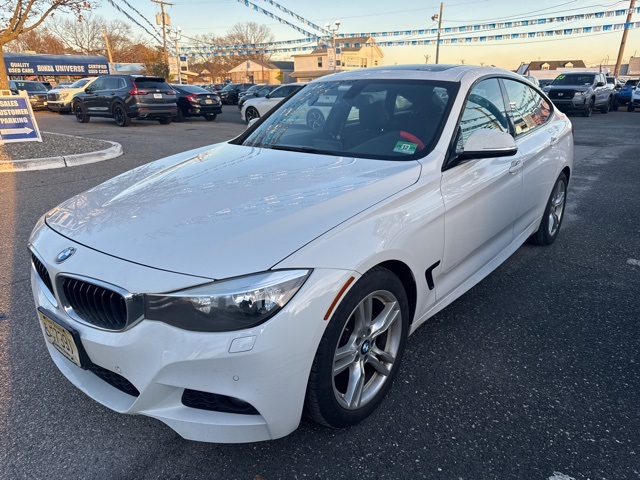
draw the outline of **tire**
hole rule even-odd
[[[631,104],[631,102],[627,107],[627,111],[630,112],[634,112],[635,110],[635,109]]]
[[[611,111],[617,111],[618,109],[618,104],[617,100],[614,99],[611,106]]]
[[[320,129],[324,126],[325,120],[324,116],[320,110],[313,108],[307,114],[306,121],[308,127],[314,130]]]
[[[181,123],[185,121],[185,117],[183,112],[182,112],[181,108],[178,108],[175,116],[175,120],[177,123]]]
[[[85,106],[80,102],[75,102],[73,105],[73,112],[77,121],[80,123],[88,123],[91,117],[87,114]]]
[[[594,105],[594,101],[595,100],[591,99],[586,109],[584,111],[583,109],[582,116],[585,117],[590,117],[593,111]]]
[[[167,125],[172,123],[172,116],[166,116],[168,117],[163,117],[159,119],[158,118],[159,123],[163,125]]]
[[[208,121],[212,121],[216,120],[217,116],[217,114],[208,114],[203,117]]]
[[[323,425],[336,428],[343,428],[356,424],[372,413],[383,400],[399,368],[404,350],[410,322],[407,297],[403,286],[398,277],[385,268],[375,267],[362,277],[352,288],[337,308],[322,337],[311,369],[305,401],[305,415]]]
[[[126,127],[130,125],[131,119],[127,113],[125,107],[121,104],[116,104],[113,109],[113,117],[117,126]]]
[[[568,181],[565,174],[561,173],[556,182],[553,189],[544,212],[539,228],[529,239],[531,243],[544,246],[552,244],[557,238],[564,216]]]
[[[248,107],[245,113],[245,119],[247,123],[256,118],[260,118],[260,115],[258,111],[253,107]]]
[[[600,113],[605,114],[606,114],[610,111],[612,102],[610,97],[609,97],[605,105],[603,105],[600,109]]]

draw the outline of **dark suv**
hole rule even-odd
[[[31,105],[33,109],[47,109],[47,89],[41,82],[33,81],[13,80],[9,82],[10,91],[14,94],[18,94],[20,90],[26,91]]]
[[[216,92],[220,97],[223,104],[227,104],[234,105],[238,103],[239,95],[240,92],[243,92],[254,85],[253,83],[232,83],[226,85],[220,90]]]
[[[176,96],[175,92],[163,78],[146,76],[118,75],[106,75],[100,77],[82,92],[75,94],[72,103],[72,108],[78,122],[87,123],[92,116],[113,118],[118,126],[129,126],[132,118],[157,120],[162,124],[170,124],[173,117],[177,113]]]

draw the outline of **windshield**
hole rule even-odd
[[[560,85],[571,85],[575,86],[592,85],[594,81],[595,75],[593,74],[560,74],[551,84],[555,86]]]
[[[38,82],[24,82],[16,81],[15,83],[17,90],[24,90],[30,92],[47,92],[46,87],[42,84]]]
[[[85,86],[91,79],[85,79],[80,79],[70,85],[69,88],[81,88]]]
[[[238,85],[236,84],[229,84],[225,86],[224,86],[221,91],[225,92],[232,91],[236,89]]]
[[[257,127],[238,139],[241,144],[247,146],[333,155],[382,159],[404,160],[422,157],[431,151],[443,126],[458,88],[460,84],[448,82],[396,80],[345,80],[340,81],[315,82],[303,88],[272,114],[264,118]]]

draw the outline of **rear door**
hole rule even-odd
[[[515,127],[515,138],[522,161],[523,188],[514,230],[515,237],[523,233],[533,224],[538,222],[555,179],[559,153],[557,145],[563,129],[561,124],[552,122],[552,108],[548,101],[532,88],[524,83],[510,79],[502,79],[508,98],[509,112]]]

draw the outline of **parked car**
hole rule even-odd
[[[254,119],[263,116],[276,105],[286,97],[300,90],[307,83],[302,83],[298,82],[279,86],[264,97],[256,97],[247,99],[243,104],[241,110],[240,109],[241,116],[247,123]]]
[[[63,88],[55,87],[47,92],[47,108],[55,112],[64,113],[71,112],[72,108],[71,103],[74,95],[80,92],[83,92],[85,88],[89,87],[98,77],[89,77],[80,79],[68,86]]]
[[[584,72],[576,71],[577,72],[563,73],[557,76],[552,83],[543,89],[558,108],[564,111],[580,111],[584,117],[589,117],[594,109],[598,109],[602,113],[608,113],[613,105],[615,92],[613,88],[609,87],[604,74],[602,73],[588,71]]]
[[[237,104],[240,92],[243,92],[255,84],[251,83],[231,83],[225,85],[222,89],[217,92],[220,96],[221,100],[223,104],[228,104],[233,105]]]
[[[627,79],[621,89],[615,94],[614,98],[614,102],[613,109],[617,110],[619,106],[623,106],[628,105],[631,100],[632,94],[637,85],[639,81],[636,77],[631,79]]]
[[[218,114],[222,113],[222,106],[219,96],[206,89],[193,85],[176,85],[172,84],[171,86],[176,92],[177,103],[178,109],[175,118],[176,122],[182,122],[186,117],[203,116],[207,121],[211,121],[215,120]]]
[[[224,87],[224,84],[218,83],[214,83],[212,84],[203,84],[199,85],[199,86],[208,90],[212,92],[216,92],[220,90]]]
[[[239,100],[237,105],[239,110],[241,110],[244,102],[251,98],[259,97],[261,98],[272,92],[272,91],[281,86],[277,84],[275,85],[263,85],[258,89],[250,92],[250,93],[240,96]]]
[[[72,103],[72,108],[78,122],[87,123],[92,116],[114,118],[116,125],[124,127],[129,126],[132,118],[157,120],[162,124],[170,124],[173,117],[177,114],[176,93],[163,78],[148,76],[116,75],[105,75],[98,78],[88,87],[73,96]]]
[[[13,94],[17,94],[21,91],[26,91],[32,108],[34,110],[47,108],[47,89],[41,82],[35,81],[11,80],[9,83],[10,90]]]
[[[549,85],[553,82],[553,79],[539,79],[539,87],[542,88],[543,88]]]
[[[640,108],[640,90],[636,85],[631,92],[631,97],[629,103],[628,101],[627,111],[631,112],[635,111],[636,108]]]
[[[71,85],[76,82],[68,82],[64,81],[66,82],[60,82],[56,84],[53,88],[60,89],[65,88],[71,86]]]
[[[382,403],[401,365],[408,335],[492,272],[527,240],[546,246],[557,240],[564,217],[567,189],[573,166],[573,136],[570,120],[520,75],[493,67],[422,65],[350,70],[314,80],[235,139],[147,163],[72,198],[51,210],[38,221],[30,237],[31,281],[38,316],[48,352],[61,373],[91,398],[118,412],[147,415],[163,421],[186,439],[214,442],[249,442],[283,437],[297,428],[303,412],[323,425],[346,428],[364,420]],[[307,106],[332,91],[344,92],[320,130],[306,127]],[[528,282],[545,282],[551,272],[541,278],[527,277]],[[549,253],[565,259],[565,249]]]
[[[540,86],[540,82],[538,78],[534,76],[530,75],[523,75],[523,77],[530,81],[532,84],[539,87]]]
[[[256,92],[260,89],[267,85],[265,84],[254,84],[248,88],[244,91],[238,93],[238,102],[244,97],[248,95],[252,94]]]

